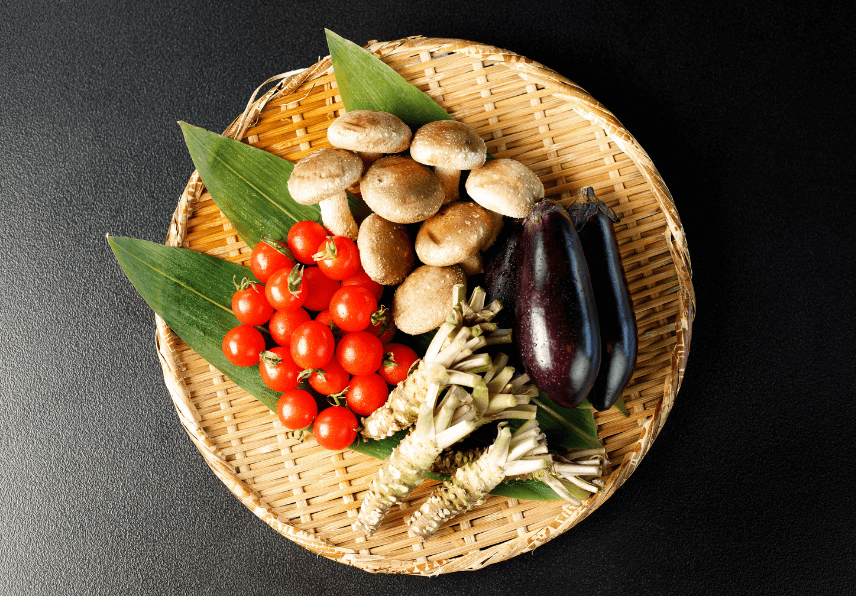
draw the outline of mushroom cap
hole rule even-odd
[[[423,164],[457,170],[469,170],[480,167],[484,164],[487,152],[485,143],[474,129],[465,123],[453,120],[441,120],[426,124],[417,130],[413,137],[410,148],[411,157],[418,162]]]
[[[415,258],[413,246],[407,229],[404,225],[391,223],[374,212],[366,218],[360,226],[357,241],[361,263],[365,271],[372,280],[383,285],[394,285],[402,282],[413,267]]]
[[[544,186],[534,172],[518,161],[510,159],[496,159],[487,163],[482,167],[470,172],[465,187],[468,194],[474,201],[489,210],[514,218],[527,217],[531,212],[534,204],[545,196]]]
[[[388,156],[379,159],[370,166],[360,183],[360,191],[365,202],[373,211],[385,219],[394,223],[407,224],[423,221],[438,211],[442,203],[444,193],[436,176],[430,169],[408,157],[400,156]]]
[[[443,207],[434,215],[423,222],[416,237],[415,244],[416,254],[423,263],[436,266],[449,266],[460,262],[477,253],[490,237],[494,228],[492,218],[488,211],[474,202],[454,202]]]
[[[305,205],[315,204],[344,190],[359,180],[363,167],[362,160],[352,152],[341,149],[325,148],[308,155],[296,163],[288,182],[288,190],[294,200],[298,203]]]
[[[393,317],[396,327],[405,333],[413,335],[421,334],[436,328],[444,322],[453,306],[450,299],[455,284],[466,284],[466,277],[460,267],[456,265],[449,267],[438,267],[423,265],[412,272],[396,290],[393,299]]]
[[[366,110],[356,110],[342,115],[331,124],[327,131],[327,138],[334,147],[355,151],[378,153],[396,153],[404,151],[408,148],[412,135],[410,128],[399,118],[387,112]]]

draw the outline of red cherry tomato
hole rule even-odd
[[[376,372],[365,375],[358,375],[351,378],[346,396],[347,404],[353,412],[361,416],[367,416],[385,404],[389,394],[387,383]]]
[[[307,321],[296,328],[291,337],[290,350],[293,360],[301,367],[305,369],[314,369],[323,368],[335,354],[335,341],[331,330],[323,324],[316,321]]]
[[[313,432],[316,442],[323,447],[332,450],[342,450],[352,444],[356,438],[358,427],[356,415],[344,406],[332,406],[324,410],[317,416],[313,425]]]
[[[411,367],[419,358],[416,352],[407,346],[400,344],[390,343],[384,346],[384,355],[382,364],[378,372],[381,377],[388,383],[394,386],[406,379],[408,373]]]
[[[384,345],[390,342],[396,333],[397,329],[394,323],[391,311],[382,305],[379,310],[372,314],[370,324],[366,330],[378,337]]]
[[[290,346],[291,335],[296,327],[305,322],[311,320],[309,313],[303,308],[296,308],[298,309],[287,311],[274,311],[268,325],[270,333],[273,339],[278,345],[287,347]]]
[[[269,304],[277,310],[294,310],[303,306],[308,294],[302,280],[302,265],[296,265],[291,269],[282,269],[272,275],[265,287],[265,294]]]
[[[335,323],[333,322],[332,315],[329,310],[323,310],[316,315],[314,320],[319,322],[327,326],[333,330]]]
[[[261,333],[253,327],[248,325],[239,325],[229,330],[224,337],[222,344],[224,354],[229,362],[237,366],[246,367],[258,364],[260,354],[265,348],[265,340]]]
[[[291,257],[291,253],[285,244],[264,236],[253,250],[250,259],[250,266],[253,273],[261,282],[266,283],[271,276],[280,269],[291,269],[294,264]]]
[[[259,365],[261,378],[267,387],[279,392],[284,392],[296,388],[299,383],[299,376],[302,370],[293,360],[287,347],[278,346],[261,353]]]
[[[306,267],[303,272],[303,280],[304,286],[307,292],[307,296],[303,306],[309,310],[316,311],[320,311],[328,308],[331,298],[340,289],[340,282],[329,278],[317,267]]]
[[[360,266],[359,252],[355,242],[344,236],[335,236],[326,238],[317,248],[317,253],[313,256],[319,267],[326,276],[332,279],[341,280],[345,279],[356,273]]]
[[[315,370],[309,377],[309,382],[313,389],[324,395],[330,395],[342,392],[348,385],[351,376],[341,366],[336,358],[331,358],[327,364],[320,368]]]
[[[367,331],[358,331],[344,335],[336,348],[336,356],[343,368],[353,375],[363,375],[377,371],[382,362],[383,346],[379,339]]]
[[[384,290],[384,286],[371,279],[362,267],[361,265],[356,273],[347,278],[342,280],[341,285],[343,286],[354,285],[361,286],[369,290],[374,296],[376,300],[380,301]]]
[[[313,221],[302,221],[294,224],[290,229],[288,233],[287,240],[288,247],[294,255],[297,261],[306,264],[314,264],[313,256],[317,251],[319,245],[324,242],[327,236],[327,232],[321,224]]]
[[[369,325],[371,316],[377,309],[377,302],[372,293],[363,286],[344,286],[335,293],[329,303],[329,307],[334,323],[342,330],[351,332],[364,330]]]
[[[277,411],[278,417],[283,426],[291,430],[296,430],[305,428],[311,424],[317,415],[318,410],[316,401],[309,392],[301,389],[294,389],[284,393],[279,399],[277,405]]]
[[[237,289],[232,298],[231,305],[234,315],[241,323],[253,326],[263,325],[270,319],[274,311],[273,307],[269,304],[265,295],[265,285],[257,284],[244,278],[240,284],[235,282]]]

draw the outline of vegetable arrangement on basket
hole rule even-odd
[[[558,497],[576,506],[597,489],[606,454],[594,435],[583,437],[594,448],[570,450],[548,444],[538,422],[547,400],[590,417],[588,403],[602,411],[617,404],[636,364],[636,323],[612,226],[617,217],[585,187],[569,210],[544,198],[544,186],[532,171],[513,159],[490,159],[484,141],[466,124],[452,120],[436,103],[424,110],[425,123],[380,110],[350,108],[345,84],[339,86],[348,111],[329,125],[326,138],[334,147],[317,150],[295,164],[264,162],[283,174],[276,182],[251,180],[260,212],[286,203],[289,217],[250,219],[234,197],[214,190],[229,186],[209,164],[258,151],[182,124],[195,163],[218,204],[253,249],[249,272],[210,282],[234,285],[229,311],[239,323],[230,328],[225,318],[211,323],[222,332],[221,354],[185,341],[277,413],[286,429],[312,431],[317,443],[334,450],[350,447],[387,455],[370,486],[355,526],[368,535],[378,528],[390,507],[408,496],[430,473],[450,475],[407,521],[412,534],[426,540],[445,522],[474,506],[506,479],[527,478],[547,484]],[[158,310],[129,262],[144,252],[139,244],[110,240],[120,262],[145,298]],[[486,291],[478,287],[465,299],[466,278],[483,274]],[[459,446],[477,429],[490,423],[492,432]],[[395,330],[407,336],[391,344]]]

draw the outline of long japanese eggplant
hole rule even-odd
[[[593,407],[601,411],[609,409],[616,401],[630,380],[636,363],[638,346],[636,321],[613,225],[618,220],[617,215],[595,196],[593,188],[588,187],[579,191],[576,202],[569,207],[568,211],[578,233],[587,262],[596,304],[601,337],[601,365],[597,378],[588,398]]]
[[[597,310],[586,260],[577,233],[569,216],[560,205],[546,200],[537,204],[524,222],[520,240],[520,254],[517,269],[517,285],[515,337],[526,372],[534,383],[547,397],[564,407],[576,407],[586,398],[596,379],[600,365],[601,344]]]
[[[521,227],[519,222],[512,220],[506,222],[494,244],[485,254],[484,286],[488,296],[492,299],[499,300],[504,307],[493,320],[500,328],[513,328],[515,319],[515,303],[517,292],[517,283],[516,272],[519,255],[519,247]]]

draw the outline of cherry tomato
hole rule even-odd
[[[313,221],[301,221],[296,223],[290,228],[287,238],[287,244],[297,261],[306,264],[314,264],[313,256],[317,251],[319,245],[324,242],[327,236],[327,232],[321,224]]]
[[[331,450],[341,450],[353,443],[356,438],[358,427],[356,416],[347,408],[343,406],[332,406],[324,410],[317,416],[313,425],[313,432],[316,442],[321,446]]]
[[[291,269],[294,264],[292,259],[292,255],[287,246],[283,243],[267,237],[263,237],[252,251],[250,262],[250,266],[253,273],[261,282],[266,283],[272,275],[281,269]]]
[[[343,368],[353,375],[363,375],[377,371],[381,364],[383,353],[383,346],[379,339],[367,331],[358,331],[344,335],[336,348],[336,356]]]
[[[307,296],[303,306],[309,310],[316,311],[320,311],[328,308],[331,298],[340,289],[340,282],[326,277],[318,267],[306,267],[303,272],[303,282],[307,292]]]
[[[354,376],[350,381],[346,395],[347,404],[353,412],[361,416],[368,416],[386,403],[389,393],[387,384],[379,374],[375,373]]]
[[[324,274],[331,279],[342,280],[347,278],[356,273],[360,266],[359,252],[355,242],[344,236],[335,236],[326,238],[317,248],[317,252],[313,257]]]
[[[290,350],[293,360],[301,367],[305,369],[314,369],[323,368],[335,354],[335,342],[331,329],[316,321],[307,321],[298,326],[294,331],[291,337]]]
[[[411,367],[419,358],[416,352],[407,346],[400,344],[390,343],[384,346],[384,355],[382,364],[378,372],[381,377],[388,383],[394,386],[406,379],[408,373]]]
[[[394,336],[397,330],[393,320],[392,314],[386,306],[381,306],[379,310],[372,314],[369,327],[366,330],[379,338],[384,345],[389,343]]]
[[[351,376],[341,366],[336,358],[331,358],[327,364],[320,368],[315,370],[309,377],[309,382],[313,389],[324,395],[330,395],[342,392],[348,385]]]
[[[292,333],[296,327],[305,322],[311,320],[309,313],[303,308],[296,308],[298,309],[287,311],[274,311],[268,325],[271,336],[276,343],[281,346],[289,347]]]
[[[265,285],[253,283],[244,277],[240,284],[235,281],[237,290],[233,295],[231,303],[232,310],[235,316],[241,323],[253,326],[263,325],[270,319],[274,311],[273,307],[269,304],[265,295]]]
[[[335,293],[329,303],[329,307],[334,323],[341,329],[345,331],[362,331],[368,327],[372,315],[377,309],[377,302],[372,293],[363,286],[344,286]]]
[[[283,426],[291,430],[296,430],[305,428],[311,424],[315,418],[318,412],[316,401],[309,392],[301,389],[293,389],[282,394],[277,403],[277,411],[278,417]]]
[[[354,285],[361,286],[369,290],[374,296],[376,300],[380,301],[384,290],[384,286],[371,279],[361,265],[356,273],[347,278],[343,279],[341,283],[342,286]]]
[[[299,376],[302,370],[293,360],[287,347],[278,346],[261,353],[259,365],[261,378],[267,387],[279,392],[288,391],[297,387],[299,383]]]
[[[294,310],[301,307],[307,298],[307,292],[302,280],[302,265],[296,265],[291,269],[282,269],[272,275],[265,287],[265,294],[269,304],[277,310]]]
[[[229,362],[237,366],[246,367],[258,364],[260,354],[265,348],[265,340],[261,333],[251,325],[239,325],[229,330],[224,337],[222,344],[224,354]]]
[[[323,310],[316,315],[314,320],[319,322],[331,328],[332,331],[336,324],[333,322],[332,315],[329,310]]]

